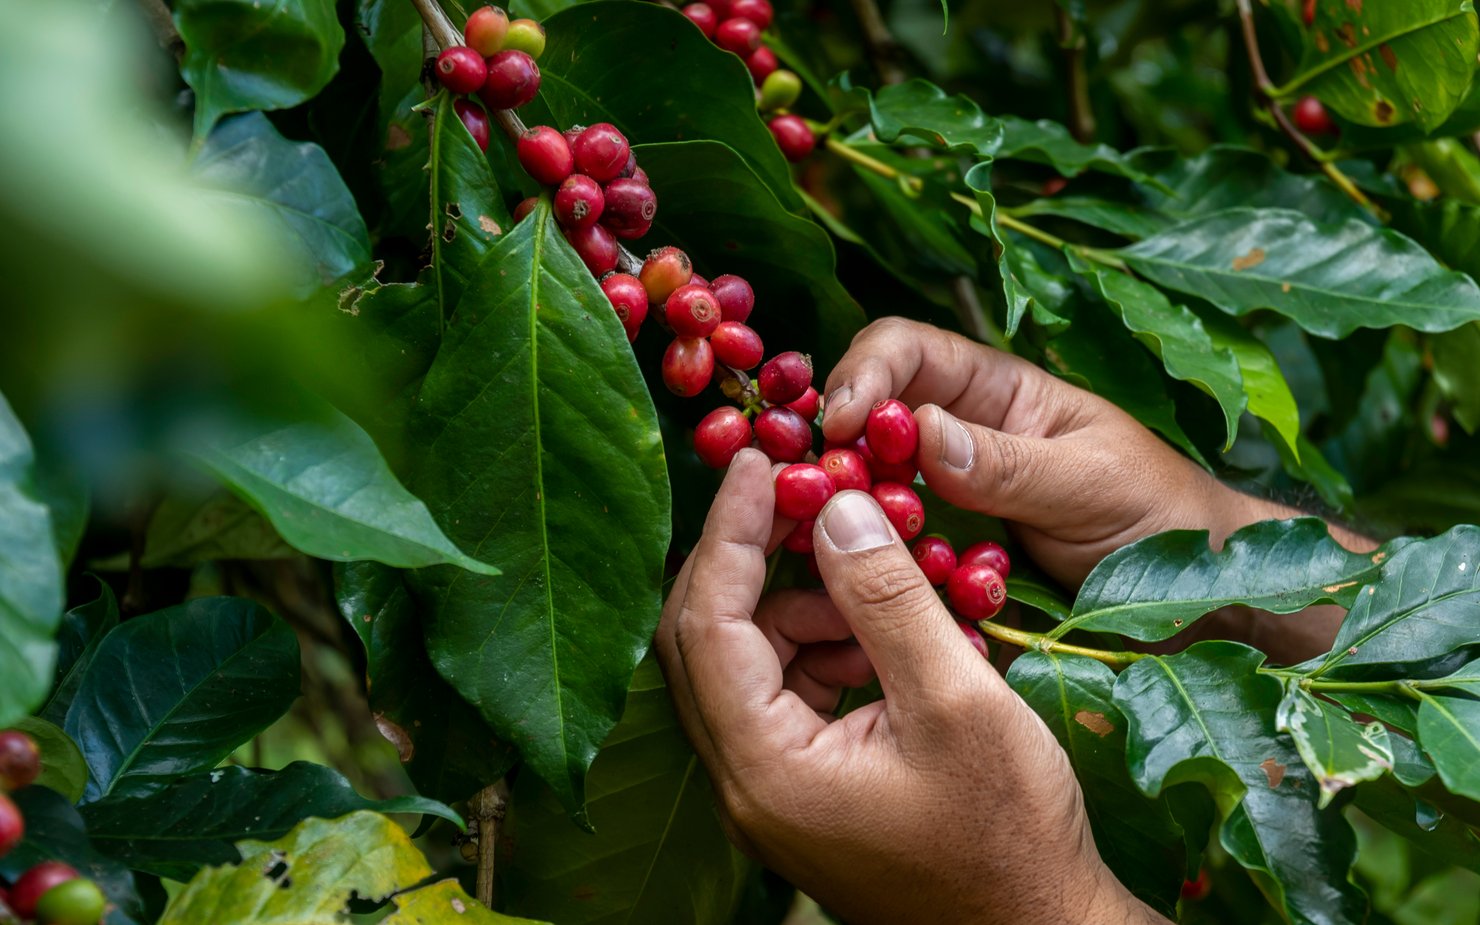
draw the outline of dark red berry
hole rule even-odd
[[[710,289],[710,282],[704,277],[697,273],[694,273],[691,278],[689,284],[700,286],[706,289]]]
[[[665,319],[678,337],[707,337],[714,332],[720,322],[720,309],[714,297],[707,288],[690,283],[674,291],[665,302]]]
[[[585,174],[603,184],[618,178],[626,164],[631,153],[628,139],[610,123],[598,123],[587,128],[573,141],[572,148],[577,172]]]
[[[31,737],[17,730],[0,730],[0,790],[14,791],[30,785],[41,774],[41,758],[39,749]]]
[[[822,575],[815,554],[806,556],[807,569],[811,576],[818,581],[822,581]]]
[[[785,405],[798,413],[811,422],[816,419],[820,410],[821,399],[815,388],[809,387],[801,397]]]
[[[885,399],[874,404],[866,419],[865,434],[870,450],[876,458],[886,463],[903,463],[914,459],[918,447],[919,429],[913,414],[905,404],[895,399]]]
[[[528,197],[520,202],[516,207],[513,214],[515,222],[521,221],[538,207],[540,201],[538,197]]]
[[[1303,22],[1306,26],[1310,26],[1314,23],[1316,12],[1317,0],[1304,0],[1302,15]]]
[[[627,162],[623,169],[619,175],[618,179],[632,178],[636,173],[638,168],[635,153],[630,153]],[[645,177],[642,181],[645,185],[649,185]]]
[[[959,565],[951,574],[947,583],[947,596],[953,608],[961,615],[972,620],[990,619],[1000,611],[1006,600],[1006,587],[1002,576],[989,566],[979,563],[969,565]]]
[[[563,135],[550,126],[536,126],[525,131],[520,137],[517,144],[517,153],[520,164],[531,177],[541,184],[552,186],[559,184],[570,175],[574,167],[573,155]]]
[[[573,146],[576,140],[587,127],[582,124],[575,124],[564,130],[562,134],[569,145]]]
[[[618,246],[616,240],[604,226],[598,224],[578,229],[566,229],[565,236],[590,271],[598,278],[615,269],[618,261]]]
[[[699,28],[706,38],[712,38],[718,22],[718,17],[714,10],[709,4],[701,2],[695,2],[684,5],[681,11],[688,18]]]
[[[779,68],[779,62],[774,52],[769,47],[761,46],[747,57],[745,63],[752,76],[754,83],[758,86],[764,82],[767,77]]]
[[[482,87],[487,78],[488,69],[483,56],[473,49],[465,46],[453,46],[443,50],[436,60],[435,69],[438,78],[442,85],[455,94],[464,95],[474,93]]]
[[[945,585],[957,565],[957,557],[949,542],[939,536],[926,536],[917,541],[911,552],[931,586]]]
[[[762,366],[757,377],[757,384],[761,397],[772,404],[786,404],[801,398],[811,384],[813,371],[810,357],[795,351],[788,351],[774,357]]]
[[[895,464],[887,463],[877,459],[869,448],[866,437],[859,437],[851,448],[864,459],[875,482],[896,482],[907,485],[913,482],[918,470],[913,460]]]
[[[983,541],[967,547],[959,556],[959,565],[968,565],[980,563],[988,565],[996,571],[1005,579],[1010,575],[1011,568],[1010,557],[1004,548],[995,542]]]
[[[608,183],[605,189],[606,201],[606,210],[603,221],[619,238],[631,240],[641,237],[648,231],[656,214],[657,206],[656,196],[652,189],[644,183],[630,178],[619,178]]]
[[[23,817],[18,807],[4,793],[0,793],[0,857],[5,856],[17,844],[23,839],[25,827]]]
[[[1201,868],[1194,880],[1184,880],[1180,893],[1182,899],[1195,902],[1201,901],[1207,898],[1212,892],[1212,881],[1207,868]]]
[[[1044,181],[1040,190],[1040,196],[1045,198],[1055,196],[1069,185],[1069,180],[1061,176],[1053,176]]]
[[[504,50],[487,59],[487,78],[478,94],[490,109],[505,110],[517,109],[534,99],[538,92],[540,84],[540,72],[533,58],[524,52],[516,50]]]
[[[486,151],[490,142],[490,127],[488,117],[485,111],[477,105],[466,100],[459,99],[454,102],[454,110],[458,117],[470,134],[480,150]]]
[[[558,222],[566,229],[581,229],[596,224],[604,213],[605,199],[602,187],[594,180],[581,174],[572,174],[562,181],[553,199],[553,212]]]
[[[986,641],[981,632],[969,623],[962,621],[957,621],[958,627],[966,637],[976,651],[984,658],[989,658],[989,651]]]
[[[1317,135],[1336,134],[1339,130],[1322,103],[1313,96],[1304,96],[1296,104],[1293,111],[1295,125],[1304,133]]]
[[[775,485],[775,509],[777,514],[788,519],[803,521],[813,520],[837,490],[829,476],[820,466],[804,463],[798,463],[786,467],[777,475]]]
[[[732,0],[729,10],[729,16],[752,20],[758,28],[763,30],[769,27],[773,19],[774,13],[771,3],[766,0]]]
[[[798,523],[782,542],[783,547],[789,551],[800,554],[807,555],[814,554],[815,546],[813,537],[815,524],[815,520],[805,520]]]
[[[738,18],[730,18],[718,23],[713,38],[714,43],[725,50],[737,54],[743,58],[747,57],[760,46],[760,28],[748,19]]]
[[[731,0],[706,0],[715,13],[718,21],[721,21],[730,17],[730,8]]]
[[[782,153],[789,161],[798,162],[806,158],[815,149],[816,136],[803,118],[794,114],[779,115],[769,121],[768,126]]]
[[[753,289],[742,277],[730,274],[725,274],[715,278],[710,285],[711,290],[719,301],[724,321],[746,322],[753,309],[755,300]]]
[[[892,482],[877,482],[871,487],[870,492],[902,539],[908,541],[919,535],[923,528],[925,519],[923,504],[917,494],[908,485]]]
[[[755,434],[761,448],[773,462],[800,462],[812,447],[812,432],[809,423],[795,412],[783,407],[773,407],[764,410],[756,417],[754,426]]]
[[[758,334],[746,325],[732,321],[724,321],[718,325],[710,335],[709,339],[717,360],[734,369],[747,371],[755,367],[763,357],[763,344]]]
[[[819,465],[829,474],[839,491],[850,490],[868,491],[874,482],[864,458],[852,449],[834,448],[825,451],[819,460]]]
[[[750,422],[740,410],[731,406],[723,406],[712,411],[701,420],[695,431],[695,450],[703,464],[716,469],[725,468],[739,451],[749,446],[754,436]]]
[[[503,9],[491,6],[484,6],[469,15],[464,29],[465,41],[484,58],[490,57],[502,50],[509,25],[508,17]]]
[[[677,395],[685,397],[696,395],[708,385],[713,373],[714,363],[713,352],[707,340],[700,338],[681,338],[674,339],[665,352],[662,362],[662,376],[666,386]]]
[[[678,288],[689,283],[693,275],[692,265],[687,255],[677,247],[667,246],[651,251],[638,274],[645,288],[651,303],[661,305]]]
[[[60,861],[43,861],[26,870],[14,883],[10,891],[10,904],[13,911],[23,919],[32,919],[35,915],[37,903],[46,892],[59,884],[76,879],[81,875],[76,869]]]
[[[648,310],[646,293],[638,279],[630,274],[616,273],[604,277],[600,285],[612,305],[627,334],[629,341],[635,340],[637,333],[646,317]]]

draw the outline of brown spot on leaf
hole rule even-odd
[[[1232,266],[1235,271],[1242,271],[1254,268],[1263,263],[1266,258],[1266,252],[1261,248],[1255,247],[1246,254],[1234,259]]]
[[[1363,6],[1363,0],[1345,0],[1347,7],[1351,9],[1356,15],[1361,15]]]
[[[404,764],[412,760],[415,752],[415,746],[409,735],[404,728],[394,722],[381,713],[375,713],[374,718],[377,728],[381,735],[395,747],[400,761]]]
[[[1315,34],[1315,44],[1319,52],[1326,55],[1330,50],[1330,43],[1324,31],[1317,31]]]
[[[1103,737],[1114,731],[1114,726],[1105,717],[1102,713],[1081,710],[1074,715],[1075,721],[1095,735]]]
[[[411,134],[398,124],[392,123],[387,129],[386,150],[391,151],[401,150],[409,146],[412,141]]]
[[[1287,766],[1278,762],[1272,757],[1262,762],[1259,767],[1266,774],[1270,788],[1275,789],[1281,784],[1286,774]]]
[[[1376,119],[1382,123],[1389,123],[1394,119],[1395,110],[1391,103],[1384,99],[1379,99],[1374,105],[1373,113]]]
[[[1288,282],[1282,283],[1281,289],[1282,293],[1289,293],[1292,289],[1292,285]]]
[[[598,890],[595,886],[589,885],[583,885],[575,888],[572,892],[572,898],[581,901],[587,901],[596,899],[599,894]]]
[[[478,216],[478,222],[481,229],[488,234],[496,235],[501,233],[501,228],[492,218],[485,214]]]
[[[1335,593],[1345,588],[1353,586],[1357,584],[1356,580],[1323,587],[1323,592],[1328,593]]]
[[[1396,54],[1391,47],[1386,43],[1379,45],[1379,53],[1383,60],[1390,70],[1396,71],[1398,68],[1398,60]]]
[[[1356,32],[1351,22],[1347,22],[1338,27],[1336,31],[1337,38],[1344,44],[1351,48],[1357,44]]]

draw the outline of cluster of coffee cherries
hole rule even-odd
[[[775,52],[761,43],[761,34],[773,24],[774,12],[770,0],[706,0],[686,4],[681,10],[714,44],[741,57],[751,74],[758,91],[758,107],[768,118],[767,124],[784,156],[793,163],[802,160],[812,152],[816,144],[816,136],[809,124],[800,116],[787,112],[800,95],[801,81],[796,73],[780,68]]]
[[[57,861],[43,861],[26,870],[8,886],[0,885],[0,923],[18,920],[43,925],[97,925],[106,910],[107,901],[100,889],[70,865]],[[34,741],[21,731],[0,730],[0,858],[9,853],[24,837],[25,823],[19,808],[5,793],[30,786],[41,773],[40,753]]]
[[[537,94],[540,84],[540,72],[535,60],[543,53],[546,41],[543,26],[531,19],[510,20],[503,8],[484,6],[469,15],[464,31],[464,45],[452,46],[442,51],[435,61],[434,70],[438,79],[449,91],[462,97],[476,96],[488,110],[514,110],[530,102]],[[487,111],[468,99],[462,98],[454,101],[454,109],[480,148],[486,151],[490,140],[490,126]]]

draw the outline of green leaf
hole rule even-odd
[[[184,493],[167,495],[153,512],[146,530],[143,555],[138,560],[142,568],[191,568],[202,563],[223,559],[256,560],[291,558],[298,554],[257,511],[228,491],[218,490],[202,497]],[[124,571],[130,567],[130,555],[125,552],[91,565],[100,570]]]
[[[277,244],[283,268],[297,296],[307,296],[370,265],[370,248],[367,230],[353,197],[326,153],[315,143],[286,141],[263,114],[253,113],[230,119],[217,127],[206,140],[191,168],[196,180],[215,190],[204,194],[229,218],[263,227]]]
[[[679,920],[696,925],[729,923],[750,864],[728,843],[714,808],[715,799],[708,778],[680,728],[655,660],[648,659],[636,670],[623,717],[592,766],[589,779],[590,819],[598,834],[591,836],[566,819],[557,794],[527,774],[516,781],[505,830],[518,849],[501,868],[501,893],[511,911],[571,925]]]
[[[462,819],[444,804],[424,797],[404,796],[379,801],[363,798],[337,770],[299,760],[278,771],[259,771],[231,765],[180,777],[147,796],[109,797],[80,808],[94,847],[133,869],[180,881],[189,880],[201,867],[237,863],[241,858],[234,844],[244,839],[277,839],[308,817],[335,818],[366,809],[382,813],[416,813],[436,816],[461,826]]]
[[[76,745],[61,728],[39,717],[24,717],[10,727],[26,734],[37,744],[41,757],[41,772],[34,783],[58,792],[74,803],[82,799],[88,780],[88,770],[82,754]]]
[[[1421,244],[1437,259],[1449,267],[1467,274],[1474,278],[1480,277],[1480,207],[1454,198],[1443,197],[1427,203],[1405,198],[1387,202],[1391,216],[1390,226]]]
[[[1480,526],[1463,525],[1432,539],[1414,541],[1395,552],[1375,577],[1362,578],[1367,585],[1352,603],[1331,651],[1312,676],[1319,676],[1338,668],[1393,662],[1416,662],[1445,655],[1461,647],[1480,643],[1480,540]]]
[[[1449,330],[1480,317],[1480,288],[1465,275],[1443,269],[1428,253],[1400,234],[1355,220],[1320,226],[1298,213],[1280,209],[1233,209],[1185,222],[1157,236],[1112,253],[1157,284],[1204,298],[1229,314],[1240,315],[1266,308],[1290,318],[1311,334],[1339,339],[1362,327],[1377,328],[1404,325],[1428,332]]]
[[[1432,759],[1447,789],[1453,793],[1480,801],[1480,700],[1424,694],[1418,712],[1418,736],[1423,749]]]
[[[1072,617],[1049,633],[1056,639],[1072,629],[1119,633],[1147,643],[1170,638],[1207,613],[1230,604],[1242,604],[1279,614],[1293,614],[1317,603],[1332,602],[1348,606],[1359,596],[1359,586],[1378,577],[1379,566],[1399,543],[1372,554],[1351,553],[1331,539],[1324,521],[1314,517],[1252,524],[1231,534],[1220,552],[1210,549],[1207,531],[1169,531],[1135,542],[1107,556],[1088,576],[1076,600]]]
[[[1150,797],[1176,784],[1197,780],[1210,790],[1223,817],[1219,841],[1244,867],[1265,876],[1272,901],[1292,922],[1319,925],[1365,921],[1366,900],[1348,878],[1356,847],[1353,833],[1341,814],[1317,809],[1318,787],[1289,741],[1275,731],[1275,713],[1281,700],[1280,684],[1274,678],[1257,672],[1264,655],[1248,647],[1230,642],[1204,642],[1174,656],[1145,658],[1128,667],[1115,682],[1114,701],[1129,723],[1128,763],[1133,780]]]
[[[26,828],[24,840],[0,860],[0,877],[11,883],[22,873],[40,861],[57,860],[68,863],[99,886],[112,905],[103,920],[104,925],[135,925],[149,920],[136,887],[134,876],[126,867],[94,848],[78,811],[66,797],[38,783],[13,793],[12,798],[24,816]]]
[[[1425,689],[1440,688],[1458,690],[1476,696],[1480,696],[1480,659],[1468,664],[1454,673],[1435,679],[1414,682],[1415,686]]]
[[[1295,398],[1273,352],[1257,337],[1234,319],[1217,312],[1205,309],[1196,313],[1214,349],[1228,351],[1236,361],[1248,412],[1266,422],[1298,465],[1303,455],[1300,415]]]
[[[1405,839],[1413,847],[1446,865],[1457,865],[1480,873],[1480,835],[1456,817],[1446,814],[1431,823],[1420,821],[1415,796],[1396,780],[1385,778],[1356,787],[1354,805],[1362,812]]]
[[[426,92],[420,78],[424,60],[422,20],[412,4],[398,0],[359,0],[355,27],[382,74],[378,94],[378,122],[381,149],[374,165],[380,189],[386,201],[385,211],[377,225],[387,233],[416,238],[424,233],[429,200],[424,171],[429,161],[427,119],[412,108],[425,101]]]
[[[258,605],[241,598],[218,597],[198,599],[128,621],[107,635],[98,649],[69,710],[64,729],[81,748],[91,773],[85,799],[92,801],[111,795],[142,795],[161,788],[178,775],[211,768],[283,714],[299,693],[299,651],[293,630]]]
[[[479,574],[498,574],[498,569],[463,553],[441,530],[424,503],[405,489],[395,478],[370,437],[352,421],[330,408],[296,423],[262,422],[210,441],[195,451],[196,458],[269,520],[286,542],[306,554],[336,561],[372,560],[407,568],[449,563]]]
[[[1156,182],[1136,167],[1130,159],[1104,144],[1086,145],[1075,140],[1064,126],[1048,120],[1033,122],[1013,116],[1005,116],[1000,119],[1003,132],[1002,140],[995,153],[999,159],[1016,159],[1049,165],[1065,177],[1075,177],[1089,170],[1117,175],[1141,182]]]
[[[10,724],[43,702],[52,683],[57,648],[52,640],[62,613],[64,576],[54,537],[52,516],[34,486],[34,455],[31,441],[4,396],[0,394],[0,510],[5,512],[0,518],[0,727]]]
[[[925,144],[950,151],[991,157],[1004,140],[1003,123],[983,113],[977,104],[963,95],[950,96],[929,81],[914,79],[902,83],[882,87],[874,94],[867,94],[874,133],[880,141],[894,145],[904,138],[909,145]]]
[[[1343,118],[1362,125],[1385,126],[1411,121],[1427,131],[1439,127],[1463,101],[1471,85],[1480,44],[1480,31],[1471,0],[1407,0],[1400,4],[1319,4],[1296,75],[1272,93],[1278,99],[1288,99],[1298,92],[1314,94]]]
[[[1440,532],[1461,523],[1480,523],[1480,468],[1457,459],[1434,461],[1386,481],[1377,492],[1362,497],[1358,503],[1358,513],[1363,521],[1391,527],[1393,532]]]
[[[70,610],[63,616],[62,624],[57,633],[58,657],[50,695],[36,715],[58,726],[65,724],[66,714],[102,640],[119,622],[118,606],[112,590],[106,583],[97,579],[98,598]]]
[[[233,112],[290,108],[313,97],[335,74],[344,40],[332,0],[276,0],[270,4],[255,0],[177,0],[173,7],[175,24],[187,48],[180,71],[195,93],[195,136],[203,139],[222,115]]]
[[[1022,290],[1007,257],[1008,246],[997,224],[997,200],[991,188],[992,161],[982,161],[967,171],[964,182],[974,194],[981,211],[980,217],[973,220],[972,227],[987,238],[994,256],[1003,299],[1007,311],[1006,336],[1014,336],[1023,316],[1030,308],[1028,294]]]
[[[1360,726],[1343,710],[1315,697],[1300,687],[1299,679],[1292,679],[1288,684],[1276,718],[1277,729],[1291,735],[1302,760],[1315,778],[1320,790],[1319,807],[1324,809],[1341,790],[1362,782],[1376,779],[1393,768],[1394,757],[1386,727],[1377,721]]]
[[[467,894],[455,879],[448,879],[407,893],[399,894],[392,899],[397,911],[382,920],[381,925],[522,925],[542,925],[533,920],[509,916],[489,910]]]
[[[429,163],[432,208],[430,222],[432,259],[428,274],[436,287],[441,319],[447,320],[492,245],[512,224],[489,163],[454,110],[454,96],[443,91],[435,104]]]
[[[1085,806],[1100,854],[1127,889],[1165,915],[1173,914],[1184,875],[1182,832],[1165,805],[1143,795],[1131,779],[1126,766],[1126,720],[1111,698],[1116,676],[1107,666],[1088,658],[1028,651],[1013,662],[1005,680],[1047,724],[1070,758],[1084,794]]]
[[[1320,174],[1293,174],[1279,167],[1266,152],[1233,145],[1215,145],[1190,159],[1165,150],[1137,151],[1132,162],[1153,176],[1161,188],[1147,185],[1138,189],[1145,207],[1179,221],[1236,208],[1279,208],[1297,211],[1317,222],[1326,224],[1358,219],[1371,224],[1374,218]]]
[[[581,810],[586,769],[620,713],[627,682],[647,646],[659,615],[661,574],[670,531],[669,492],[656,414],[618,320],[592,277],[557,231],[544,204],[498,241],[464,299],[420,394],[412,434],[423,455],[413,485],[461,545],[497,557],[505,568],[498,577],[440,568],[414,573],[412,587],[429,608],[426,641],[436,667],[502,737],[518,746],[530,769],[553,784],[569,811]]]
[[[1432,337],[1430,343],[1434,366],[1433,370],[1434,380],[1453,404],[1453,415],[1467,431],[1473,433],[1480,428],[1480,323],[1470,323],[1450,332]]]

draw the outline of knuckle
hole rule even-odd
[[[1020,485],[1028,475],[1029,461],[1023,448],[1017,440],[997,438],[982,439],[979,435],[977,441],[982,457],[987,464],[982,470],[983,477],[990,479],[999,492],[1010,492]]]
[[[854,594],[861,605],[893,614],[901,621],[923,616],[928,604],[936,599],[933,594],[928,597],[920,593],[922,577],[912,560],[902,560],[899,556],[879,557],[853,579]]]

